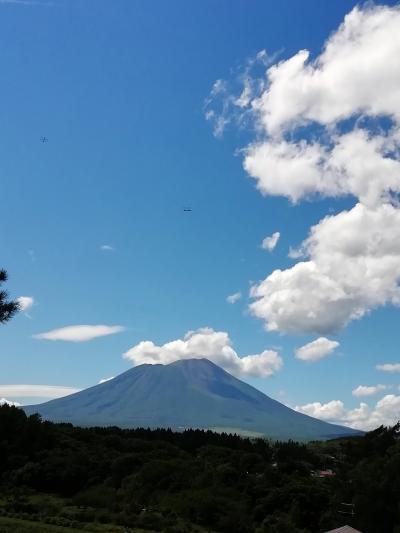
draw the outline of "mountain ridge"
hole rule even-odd
[[[43,418],[55,422],[70,422],[76,425],[89,426],[152,427],[170,427],[176,430],[187,428],[210,429],[280,439],[312,440],[333,438],[346,435],[355,435],[361,432],[315,419],[292,409],[269,397],[257,389],[233,376],[206,358],[177,360],[167,365],[157,364],[143,364],[130,369],[112,379],[68,396],[36,405],[23,407],[27,414],[38,412]]]

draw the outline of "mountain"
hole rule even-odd
[[[106,382],[62,398],[49,401],[42,404],[24,407],[26,414],[39,413],[44,419],[56,422],[69,422],[80,426],[113,425],[125,428],[140,427],[169,427],[179,430],[186,428],[200,428],[262,436],[278,439],[298,439],[305,440],[334,438],[339,436],[360,434],[355,430],[324,422],[297,412],[270,398],[258,390],[234,377],[207,359],[179,360],[168,365],[154,365],[146,364],[135,367]]]

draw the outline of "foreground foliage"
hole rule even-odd
[[[282,533],[320,532],[348,523],[366,533],[400,533],[400,510],[398,504],[400,489],[400,454],[399,427],[378,429],[361,437],[305,445],[291,441],[271,443],[261,439],[251,440],[232,435],[193,430],[177,433],[167,430],[122,430],[118,428],[79,428],[66,424],[43,423],[37,415],[27,417],[22,410],[5,405],[0,407],[0,531],[64,531],[112,532],[117,531],[161,531],[167,533],[193,532]]]
[[[4,290],[0,290],[0,324],[4,323],[10,320],[20,309],[20,304],[15,300],[8,300],[8,293]],[[8,277],[6,270],[0,268],[0,285],[7,281]]]

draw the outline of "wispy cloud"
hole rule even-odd
[[[276,232],[269,236],[265,237],[263,241],[262,240],[261,248],[267,251],[273,251],[277,244],[280,238],[280,232]]]
[[[9,385],[0,385],[0,396],[3,397],[16,398],[31,397],[54,398],[58,398],[81,391],[79,389],[67,386],[45,385],[17,384],[11,384]]]
[[[97,325],[72,325],[74,326],[69,326],[34,335],[33,338],[44,340],[75,342],[82,342],[89,341],[96,338],[106,336],[113,334],[119,333],[125,330],[124,326],[115,325],[117,326]]]
[[[383,364],[380,364],[376,365],[376,369],[382,371],[392,373],[400,373],[400,363],[387,363]]]
[[[115,378],[113,377],[115,376],[112,376],[108,378],[99,379],[101,380],[97,383],[100,384],[101,384],[109,381]]]
[[[388,385],[378,384],[379,385],[371,386],[367,386],[361,385],[352,390],[352,395],[356,397],[360,397],[371,396],[375,394],[388,388]]]
[[[233,294],[228,296],[226,299],[227,303],[232,304],[236,303],[237,301],[241,299],[242,295],[241,292],[237,292]]]
[[[34,298],[29,296],[21,296],[17,298],[17,300],[18,302],[22,311],[26,311],[31,308],[34,304]]]
[[[17,298],[17,302],[19,303],[20,309],[28,318],[32,318],[31,317],[27,312],[34,304],[35,302],[33,297],[29,296],[21,296]]]
[[[115,249],[114,247],[108,244],[104,244],[100,246],[100,250],[103,251],[114,251]]]
[[[259,93],[265,85],[265,69],[273,63],[282,52],[281,50],[272,55],[268,54],[265,50],[261,50],[255,56],[248,58],[244,65],[240,67],[235,79],[230,81],[221,79],[216,80],[204,105],[204,113],[206,120],[212,124],[213,129],[213,133],[216,138],[221,138],[229,125],[233,123],[242,127],[250,116],[249,109],[253,100]]]

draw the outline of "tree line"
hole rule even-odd
[[[92,524],[103,524],[173,533],[199,531],[250,533],[289,533],[322,532],[348,523],[366,533],[387,533],[400,532],[400,510],[398,505],[400,461],[399,425],[391,428],[380,427],[364,436],[317,443],[272,442],[262,439],[246,439],[235,435],[190,429],[180,433],[164,429],[83,428],[42,421],[38,415],[27,416],[22,409],[3,404],[0,408],[0,490],[5,497],[0,497],[0,515],[26,518],[78,528]],[[328,477],[320,476],[321,471],[332,471]]]

